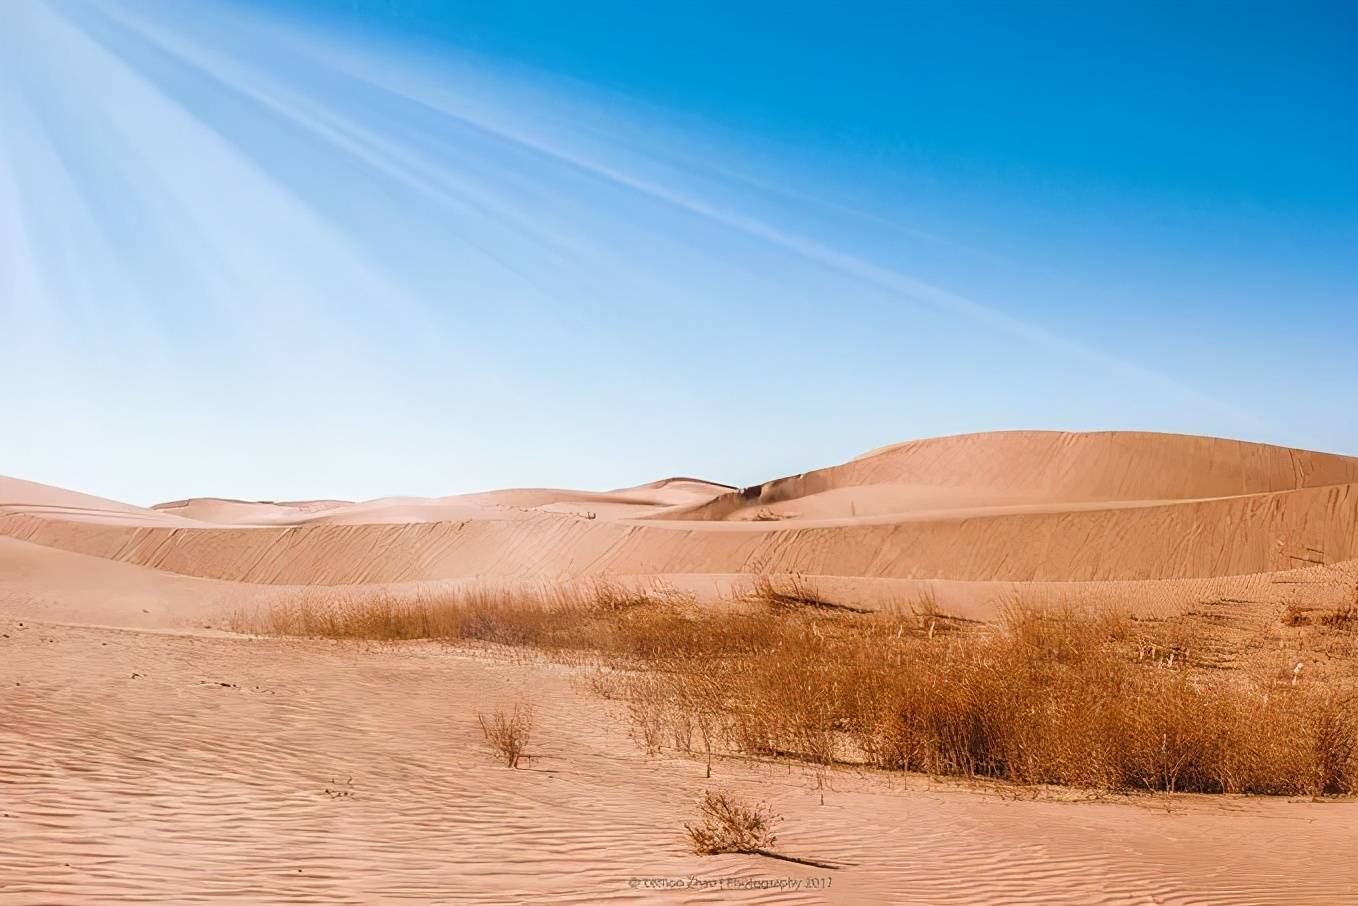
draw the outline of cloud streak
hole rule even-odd
[[[890,377],[895,366],[882,338],[906,313],[919,312],[921,337],[951,334],[957,349],[970,349],[978,330],[1029,351],[1049,373],[1084,371],[1248,426],[1251,415],[1173,376],[1068,337],[999,302],[984,302],[845,243],[868,217],[744,167],[736,149],[693,136],[655,111],[466,56],[433,56],[372,37],[303,26],[229,4],[162,5],[15,0],[0,48],[0,231],[9,369],[48,374],[42,397],[5,400],[16,419],[65,405],[99,414],[121,399],[136,409],[135,432],[160,434],[172,420],[197,420],[196,401],[222,398],[217,443],[257,452],[299,418],[315,436],[292,454],[297,470],[324,445],[346,445],[355,409],[379,409],[452,455],[474,486],[497,483],[489,457],[458,441],[463,431],[490,438],[537,417],[562,438],[620,408],[645,425],[662,409],[681,424],[700,425],[726,373],[770,412],[851,382],[843,363],[833,383],[788,373],[778,350],[814,339],[790,312],[839,307],[838,343],[863,348],[863,363]],[[613,374],[648,374],[654,400],[640,400]],[[133,429],[101,421],[109,443],[131,453]],[[908,227],[904,237],[927,251],[945,240]],[[382,459],[399,460],[399,445],[369,438]],[[356,465],[329,452],[335,476]],[[447,412],[446,425],[428,425],[429,412]],[[429,462],[421,480],[433,481],[440,466]],[[203,452],[186,438],[185,456]]]

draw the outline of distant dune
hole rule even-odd
[[[682,477],[605,492],[515,489],[439,498],[385,498],[356,504],[337,500],[262,502],[201,498],[141,508],[13,479],[0,479],[0,534],[32,547],[142,567],[160,574],[230,582],[241,592],[258,587],[430,582],[577,580],[605,576],[717,591],[752,573],[801,573],[871,606],[911,595],[923,582],[962,613],[985,611],[1003,588],[1164,603],[1247,589],[1280,575],[1358,561],[1358,458],[1205,437],[1126,432],[999,432],[914,441],[873,451],[849,462],[743,489]],[[22,558],[12,543],[6,556]]]
[[[686,519],[749,519],[765,512],[778,516],[816,519],[987,510],[1027,506],[1059,511],[1080,504],[1149,504],[1266,494],[1358,483],[1358,458],[1206,437],[1132,432],[1068,433],[1023,431],[963,435],[910,442],[882,448],[840,465],[773,481],[733,494],[724,495],[671,517]]]
[[[441,498],[387,498],[360,503],[338,501],[256,502],[200,498],[145,509],[13,479],[0,479],[0,532],[34,543],[185,574],[250,582],[336,583],[456,578],[473,575],[531,576],[792,571],[821,575],[984,581],[1083,581],[1230,576],[1354,559],[1358,458],[1209,438],[1139,433],[1005,432],[917,441],[878,450],[847,463],[739,490],[693,479],[673,479],[610,492],[517,489]]]

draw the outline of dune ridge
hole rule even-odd
[[[1109,582],[1205,579],[1273,573],[1358,559],[1358,458],[1212,438],[1134,433],[1003,432],[919,441],[885,448],[849,462],[743,490],[694,479],[671,479],[609,492],[518,489],[440,498],[389,498],[361,503],[247,503],[201,499],[146,510],[55,490],[48,498],[25,483],[19,503],[0,506],[0,533],[34,544],[185,575],[256,584],[337,585],[479,578],[531,579],[768,573],[953,582]]]
[[[1151,502],[1223,498],[1358,483],[1358,458],[1219,438],[1140,432],[1071,433],[1043,431],[1012,431],[933,438],[883,447],[838,465],[768,482],[665,516],[676,519],[741,519],[773,506],[802,517],[861,516],[871,511],[904,513],[922,509],[1030,504],[1046,506],[1115,501]]]

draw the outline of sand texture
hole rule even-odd
[[[438,498],[250,502],[208,497],[140,507],[6,477],[0,488],[0,904],[689,902],[1342,904],[1358,901],[1358,803],[1221,796],[1090,795],[1073,791],[1007,791],[898,774],[845,772],[823,800],[796,766],[727,760],[717,766],[720,785],[770,802],[785,818],[780,851],[841,866],[837,870],[749,855],[697,856],[687,852],[681,826],[709,781],[693,759],[646,755],[630,736],[624,705],[589,692],[585,670],[490,646],[356,643],[247,637],[224,631],[233,612],[323,592],[611,581],[675,587],[717,600],[760,574],[799,574],[827,593],[865,608],[892,607],[928,591],[949,613],[988,620],[1011,599],[1103,601],[1149,613],[1218,606],[1223,634],[1295,601],[1323,604],[1351,593],[1358,576],[1358,458],[1209,438],[1139,433],[1004,432],[923,440],[880,449],[846,463],[741,489],[686,477],[604,492],[521,488]],[[535,703],[538,727],[524,768],[510,771],[487,754],[475,712],[521,699]],[[649,878],[680,879],[668,890],[644,886]],[[746,889],[786,878],[784,889]]]

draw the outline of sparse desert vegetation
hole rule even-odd
[[[477,713],[477,721],[487,742],[503,759],[507,767],[516,768],[524,756],[533,728],[534,718],[531,706],[516,703],[508,713],[501,708],[489,714]]]
[[[473,640],[528,647],[598,664],[595,689],[627,700],[636,738],[647,751],[669,748],[706,757],[724,752],[801,761],[821,771],[849,765],[950,776],[993,778],[1019,784],[1057,784],[1112,790],[1299,795],[1349,794],[1358,791],[1358,690],[1333,671],[1324,676],[1248,664],[1225,670],[1195,653],[1182,620],[1136,620],[1119,611],[1008,605],[995,625],[950,620],[931,599],[874,614],[827,600],[801,577],[757,580],[751,592],[720,606],[700,606],[679,593],[648,594],[605,583],[532,592],[484,592],[401,599],[389,592],[289,604],[237,622],[244,629],[339,638]],[[1319,620],[1316,628],[1332,634],[1342,622]]]
[[[684,825],[693,851],[701,856],[730,853],[769,854],[778,840],[774,828],[781,819],[764,803],[747,804],[726,791],[707,790],[699,803],[700,823]]]
[[[202,497],[151,510],[0,478],[0,670],[8,719],[0,722],[0,772],[9,771],[0,853],[0,900],[181,902],[201,894],[281,902],[375,900],[590,903],[662,889],[721,890],[730,901],[764,902],[775,889],[801,902],[1031,902],[1348,902],[1355,886],[1358,561],[1353,547],[1358,460],[1199,438],[1024,433],[919,441],[744,490],[677,478],[602,493],[526,488],[447,498],[269,503]]]

